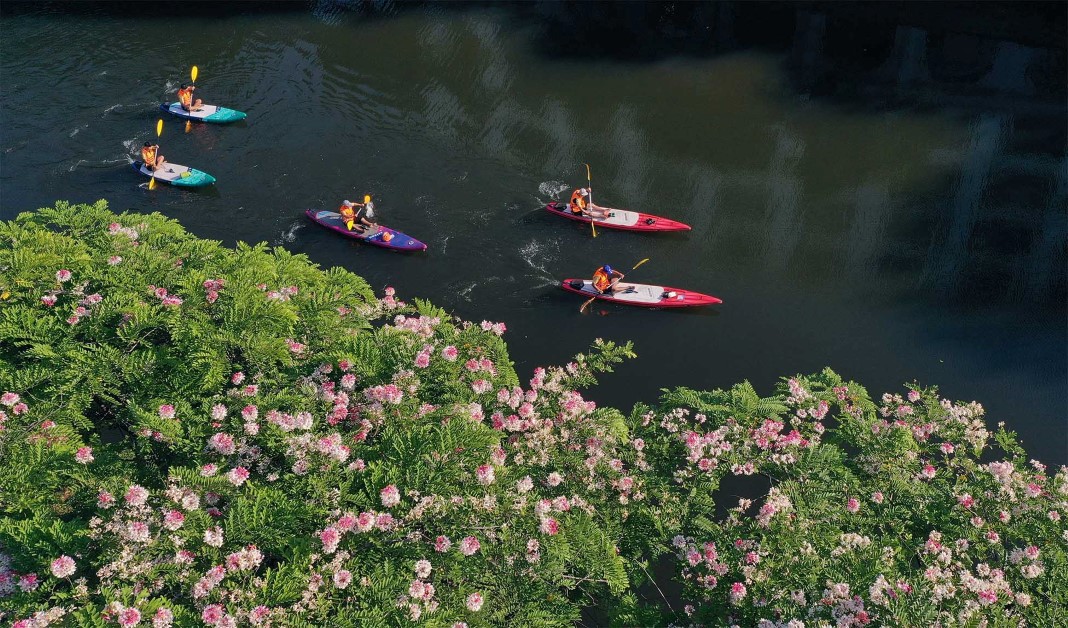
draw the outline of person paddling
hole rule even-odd
[[[355,230],[361,233],[366,233],[367,229],[377,227],[377,224],[371,220],[374,216],[374,206],[370,195],[365,195],[363,203],[354,203],[345,199],[339,210],[343,221],[349,230]]]
[[[179,101],[183,110],[188,111],[200,111],[202,106],[202,100],[198,98],[194,101],[193,98],[193,92],[196,88],[195,85],[188,85],[183,83],[178,93]]]
[[[605,210],[593,204],[590,199],[592,188],[580,188],[573,191],[569,207],[570,211],[574,214],[578,215],[582,215],[593,218],[605,218],[607,214]]]
[[[154,171],[165,163],[164,157],[159,154],[159,146],[146,141],[141,150],[141,154],[144,167],[149,171]]]
[[[600,294],[604,294],[613,292],[617,284],[624,278],[624,274],[613,269],[610,265],[606,264],[596,270],[592,279],[593,288]]]

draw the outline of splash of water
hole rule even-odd
[[[560,197],[559,195],[570,187],[566,182],[552,180],[541,182],[538,187],[539,193],[542,197],[546,196],[558,201]]]

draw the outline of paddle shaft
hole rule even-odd
[[[150,165],[152,174],[149,186],[149,190],[154,190],[156,183],[155,175],[156,161],[158,161],[158,143],[157,145],[156,154],[154,154],[154,163]],[[158,121],[156,126],[157,138],[161,137],[163,125],[163,121],[161,117]],[[143,165],[148,166],[148,163]]]
[[[588,206],[592,206],[593,202],[592,197],[592,183],[591,172],[589,164],[584,164],[587,170],[588,188],[589,199]],[[592,207],[587,207],[590,211],[591,227],[593,237],[596,238],[597,234],[595,226],[595,220],[592,214]]]

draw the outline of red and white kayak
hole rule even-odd
[[[627,305],[655,308],[707,306],[722,303],[722,300],[716,297],[688,290],[663,286],[619,282],[612,293],[600,294],[594,289],[591,280],[575,279],[564,279],[560,285],[565,290],[583,295],[588,298],[593,297],[599,300],[615,302]]]
[[[623,230],[657,232],[684,231],[690,231],[691,227],[687,224],[659,216],[626,210],[610,208],[601,208],[609,212],[605,218],[592,218],[572,213],[568,208],[567,204],[554,201],[545,206],[546,210],[573,220],[587,223],[594,222],[599,227]]]

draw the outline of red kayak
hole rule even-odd
[[[546,205],[545,209],[551,212],[570,219],[586,223],[594,222],[598,227],[634,231],[662,232],[679,231],[690,231],[691,227],[687,224],[659,216],[626,210],[609,208],[604,208],[608,213],[607,217],[594,219],[589,217],[575,214],[569,211],[567,204],[553,201]]]
[[[588,298],[594,297],[599,300],[615,302],[627,305],[655,308],[707,306],[722,303],[722,300],[716,297],[682,289],[663,286],[620,282],[613,293],[600,294],[593,288],[591,280],[575,279],[564,279],[560,286],[568,291],[580,294]]]

